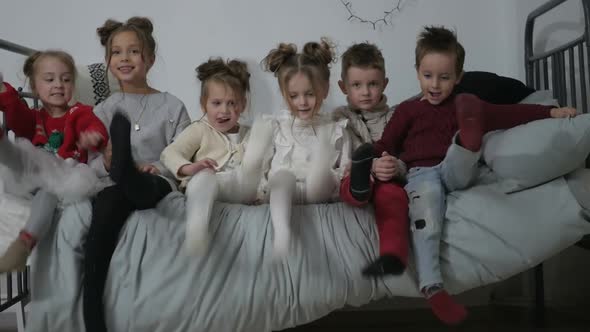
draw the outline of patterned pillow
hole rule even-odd
[[[79,67],[78,68],[78,77],[76,83],[76,89],[75,100],[88,105],[96,105],[98,104],[107,98],[113,93],[119,91],[119,86],[117,81],[107,69],[105,63],[97,63]]]

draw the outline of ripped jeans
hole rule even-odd
[[[416,269],[418,276],[420,291],[426,286],[443,283],[440,267],[440,245],[443,223],[445,219],[446,207],[446,192],[467,188],[476,179],[478,172],[478,161],[482,152],[472,152],[454,143],[449,148],[444,160],[438,165],[431,167],[415,167],[410,169],[407,176],[408,182],[405,187],[409,200],[409,215],[413,249]]]

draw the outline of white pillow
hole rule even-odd
[[[484,138],[483,151],[483,158],[487,164],[497,175],[505,192],[509,193],[533,187],[569,173],[583,165],[590,151],[590,114],[583,114],[574,118],[558,119],[546,119],[535,121],[503,131],[498,131],[487,134]],[[537,104],[554,104],[548,102],[536,101]],[[529,96],[531,100],[537,96]]]
[[[532,93],[519,102],[521,104],[534,104],[559,107],[558,101],[554,98],[551,90],[540,90]]]

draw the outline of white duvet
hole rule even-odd
[[[165,198],[156,209],[133,213],[125,227],[112,260],[105,293],[106,318],[109,331],[275,331],[310,322],[346,305],[358,306],[386,296],[419,296],[412,268],[400,277],[391,277],[380,280],[368,280],[361,276],[360,270],[378,251],[377,234],[371,209],[353,209],[343,203],[299,206],[294,209],[294,224],[298,247],[285,262],[272,263],[272,230],[267,205],[253,207],[217,203],[212,214],[212,244],[210,254],[200,258],[183,256],[184,226],[184,197],[176,192]],[[455,293],[502,280],[527,269],[573,244],[590,231],[590,223],[581,217],[581,208],[563,177],[539,186],[507,196],[497,184],[479,185],[466,191],[450,193],[442,246],[442,268],[447,287]],[[91,207],[88,201],[65,207],[60,222],[55,224],[50,236],[39,244],[33,266],[33,290],[27,331],[83,331],[81,300],[81,272],[83,240],[89,223]],[[590,170],[575,181],[590,181]]]

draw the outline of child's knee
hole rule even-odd
[[[188,182],[186,191],[188,192],[205,190],[209,190],[217,186],[217,181],[216,176],[213,170],[208,169],[204,169],[199,172],[192,177]]]
[[[276,172],[269,180],[269,185],[272,190],[276,188],[290,188],[295,189],[296,178],[294,174],[290,171],[285,169],[283,169]]]
[[[427,182],[423,182],[419,184],[406,189],[409,202],[410,206],[413,206],[420,209],[426,209],[429,207],[439,206],[441,200],[444,199],[444,194],[442,186],[438,183]]]
[[[404,188],[394,183],[388,182],[390,183],[376,183],[374,190],[374,198],[375,204],[387,204],[393,202],[391,201],[401,202],[406,205],[408,204],[408,196]]]
[[[424,183],[415,190],[407,192],[410,204],[411,229],[413,233],[418,231],[424,234],[432,234],[440,232],[442,222],[444,217],[442,207],[444,203],[444,195],[440,186],[427,183]]]
[[[94,209],[100,211],[104,209],[112,209],[116,203],[126,199],[125,194],[120,186],[114,185],[115,186],[110,186],[106,188],[97,194],[93,202]]]

